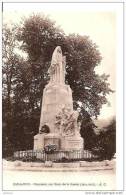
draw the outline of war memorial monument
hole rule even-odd
[[[56,150],[70,151],[71,150],[83,150],[84,146],[83,139],[80,135],[80,123],[77,122],[78,116],[79,115],[78,111],[73,110],[73,106],[72,91],[69,85],[65,84],[65,75],[66,71],[65,68],[66,64],[66,60],[65,56],[62,55],[62,51],[60,46],[57,46],[54,51],[52,55],[51,65],[50,66],[48,72],[50,76],[50,80],[49,82],[45,87],[43,92],[42,103],[40,121],[39,129],[39,133],[38,134],[34,136],[34,150],[37,150],[44,149],[45,146],[50,145],[54,145],[56,146]],[[48,133],[43,130],[47,127],[49,131]]]

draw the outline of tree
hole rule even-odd
[[[92,41],[86,36],[74,35],[69,35],[67,38],[67,44],[70,48],[66,54],[67,62],[67,73],[66,78],[71,87],[73,91],[73,98],[75,102],[75,107],[79,107],[80,109],[80,113],[83,109],[86,110],[91,115],[89,116],[93,116],[97,117],[103,104],[107,103],[106,94],[108,94],[113,91],[109,88],[109,82],[108,84],[107,80],[109,76],[104,74],[100,76],[95,73],[95,67],[100,63],[101,59],[100,53],[97,48],[96,44],[92,43]],[[81,106],[79,106],[78,102],[81,102]]]
[[[97,138],[97,139],[96,145],[98,156],[99,154],[102,159],[111,159],[114,155],[116,152],[116,120],[114,117],[110,122],[108,126],[104,127],[103,130],[102,130]]]
[[[10,29],[5,24],[3,27],[3,35],[2,39],[3,47],[2,46],[3,62],[2,70],[3,76],[3,80],[2,84],[3,90],[2,96],[3,104],[3,116],[2,114],[3,120],[3,153],[4,155],[4,149],[6,154],[6,150],[9,153],[5,155],[9,155],[13,150],[13,146],[12,139],[13,129],[12,125],[13,121],[13,87],[14,89],[13,81],[15,73],[16,67],[19,62],[18,56],[15,54],[14,50],[18,47],[16,41],[16,37],[17,29],[15,26]]]
[[[48,62],[51,57],[53,51],[55,47],[63,42],[65,38],[64,37],[65,35],[63,31],[58,27],[56,27],[55,22],[51,20],[47,17],[43,15],[44,16],[38,15],[34,15],[34,14],[27,18],[23,21],[23,26],[19,28],[18,40],[23,41],[22,49],[26,51],[28,54],[30,60],[40,65],[42,65],[38,63],[47,62]]]
[[[97,127],[94,123],[89,114],[87,111],[83,110],[83,114],[82,118],[81,122],[82,120],[81,127],[81,132],[80,130],[81,135],[84,139],[84,149],[88,150],[92,150],[92,148],[94,148],[96,144],[97,136],[95,132],[95,128]]]
[[[3,88],[2,100],[3,100],[3,134],[3,156],[7,156],[12,154],[14,150],[21,149],[25,149],[30,143],[30,148],[31,146],[31,140],[33,139],[33,135],[30,137],[31,132],[36,126],[33,127],[34,121],[33,113],[31,114],[30,110],[31,100],[29,104],[28,105],[27,98],[27,94],[29,91],[29,80],[31,80],[31,71],[29,65],[21,56],[17,54],[17,52],[19,48],[19,43],[17,40],[17,28],[18,27],[14,26],[10,28],[4,24],[3,29],[3,64],[2,68],[3,76],[3,80],[2,84]],[[34,108],[34,115],[37,116],[37,112]],[[32,130],[28,127],[32,125]],[[30,129],[29,135],[28,133],[29,129]],[[29,136],[27,140],[28,134]]]

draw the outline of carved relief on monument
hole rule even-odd
[[[71,111],[71,108],[69,107],[63,107],[60,111],[56,116],[55,123],[55,128],[57,129],[57,133],[58,132],[63,136],[72,136],[79,135],[79,127],[77,122],[78,116],[79,115],[77,111]]]

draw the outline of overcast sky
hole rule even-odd
[[[106,4],[102,4],[102,6],[98,4],[73,3],[69,4],[53,3],[4,3],[3,10],[3,21],[10,24],[15,23],[19,23],[24,15],[27,17],[33,13],[44,13],[45,15],[49,15],[51,19],[55,20],[57,25],[60,25],[66,34],[73,33],[78,33],[82,35],[86,35],[90,36],[90,39],[98,45],[103,59],[100,65],[97,67],[96,72],[100,74],[105,73],[110,75],[109,81],[112,89],[116,91],[116,32],[116,13],[113,6]],[[106,118],[110,117],[115,114],[115,101],[116,93],[113,94],[107,97],[110,102],[111,106],[104,105],[102,109],[101,108],[101,113],[99,118]]]

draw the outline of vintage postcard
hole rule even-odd
[[[124,191],[123,180],[123,106],[123,14],[124,2],[88,2],[3,2],[2,4],[2,191],[40,191],[58,190],[87,191]]]

